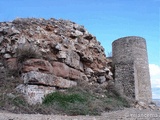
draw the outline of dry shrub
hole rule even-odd
[[[22,63],[27,60],[33,58],[41,58],[41,54],[40,53],[34,46],[30,45],[24,46],[26,45],[23,45],[17,48],[17,53],[16,51],[17,55],[17,61],[18,63]]]

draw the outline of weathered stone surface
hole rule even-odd
[[[2,36],[0,36],[0,45],[1,43],[2,42],[4,37]]]
[[[77,25],[79,24],[75,24],[74,23],[73,28],[82,32],[85,32],[86,31],[84,27],[85,26]]]
[[[145,108],[146,109],[148,107],[146,103],[141,101],[139,101],[138,104],[139,106]]]
[[[68,39],[65,37],[62,41],[63,46],[68,49],[74,50],[75,48],[74,44],[76,43],[72,41],[73,40]]]
[[[67,78],[75,80],[88,80],[88,79],[85,74],[75,69],[69,67],[65,64],[60,62],[54,62],[52,63],[53,69],[53,74],[60,77]]]
[[[43,19],[27,18],[19,18],[11,22],[0,22],[0,58],[2,58],[7,65],[7,67],[13,70],[18,68],[20,74],[22,79],[26,85],[24,85],[21,88],[25,89],[26,94],[24,94],[27,98],[27,94],[30,94],[33,89],[37,95],[39,90],[42,95],[34,96],[33,99],[34,103],[41,101],[39,96],[43,96],[48,87],[53,86],[57,88],[68,88],[77,85],[77,81],[89,81],[86,83],[90,84],[90,83],[99,85],[96,80],[102,76],[104,76],[106,80],[101,86],[107,83],[111,76],[110,68],[108,66],[108,61],[105,55],[103,48],[93,35],[92,35],[82,26],[68,20],[57,20],[52,18],[48,20]],[[29,57],[25,56],[20,56],[17,52],[17,48],[19,52],[27,52],[24,50],[28,47],[33,48],[34,52],[41,56],[37,58],[36,56]],[[19,63],[16,61],[17,57],[26,57],[25,61]],[[28,99],[31,101],[32,99],[29,95]],[[104,71],[97,73],[97,70]],[[106,70],[107,67],[110,70]],[[37,88],[41,86],[43,88]],[[105,80],[101,80],[101,82]]]
[[[1,52],[2,54],[6,52],[5,49],[6,48],[1,48],[0,54]],[[3,57],[5,57],[4,55]]]
[[[85,39],[90,40],[94,37],[90,34],[85,34],[84,37]]]
[[[63,45],[58,43],[55,47],[55,49],[59,50],[59,51],[63,49],[62,46]]]
[[[17,68],[17,59],[15,58],[11,58],[7,60],[7,65],[10,70],[16,70]]]
[[[83,71],[83,66],[80,61],[80,57],[79,56],[76,52],[68,50],[69,51],[60,51],[58,57],[59,58],[64,59],[64,62],[68,65],[72,67],[80,70]]]
[[[101,76],[99,77],[98,77],[97,81],[99,81],[97,82],[101,84],[104,83],[106,80],[105,76]]]
[[[3,57],[7,59],[7,58],[11,58],[11,55],[6,53],[6,55],[5,53]]]
[[[113,49],[113,63],[115,67],[115,80],[118,84],[120,80],[122,85],[123,85],[121,89],[126,89],[126,85],[128,87],[127,90],[130,90],[134,96],[130,96],[130,94],[122,93],[129,97],[133,98],[139,101],[143,101],[149,103],[151,102],[152,98],[151,86],[150,79],[149,68],[148,61],[148,57],[147,52],[146,43],[145,39],[140,37],[134,36],[130,36],[128,37],[121,38],[117,40],[116,40],[112,43]],[[128,83],[128,85],[125,84]],[[128,86],[132,85],[131,86],[131,87]],[[129,80],[130,82],[127,81]]]
[[[70,37],[73,38],[73,39],[79,37],[77,36],[82,36],[83,34],[83,33],[77,30],[73,31],[75,32],[71,32]]]
[[[30,71],[32,72],[23,73],[22,76],[22,80],[23,80],[25,84],[41,85],[48,86],[52,86],[62,88],[69,88],[77,85],[78,84],[74,81],[69,80],[61,78],[62,77],[56,77],[55,75],[43,73],[34,71]]]
[[[113,80],[113,77],[109,74],[104,76],[106,77],[106,80]]]
[[[157,110],[159,109],[159,105],[158,107],[155,103],[147,103],[142,101],[138,101],[133,105],[136,109],[137,108],[140,110],[146,109],[150,111]]]
[[[65,59],[67,58],[67,54],[66,51],[59,51],[58,58],[66,60]]]
[[[35,85],[31,85],[19,84],[21,85],[17,86],[16,90],[22,93],[27,101],[28,103],[32,105],[33,104],[42,103],[44,96],[55,91],[55,88],[53,87],[48,87]]]
[[[77,30],[75,32],[76,37],[77,36],[82,36],[83,34],[81,31]]]
[[[156,106],[157,105],[151,104],[149,106],[150,109],[155,110]]]
[[[19,18],[8,24],[9,23],[2,23],[1,26],[1,39],[3,39],[2,46],[4,46],[0,48],[0,52],[1,52],[3,56],[8,50],[8,53],[12,53],[13,56],[16,57],[16,48],[21,45],[24,44],[32,45],[33,47],[37,49],[43,54],[43,58],[47,58],[51,60],[57,60],[57,55],[60,60],[65,58],[64,62],[68,65],[72,67],[81,71],[83,71],[85,67],[96,68],[102,68],[102,66],[106,66],[107,62],[106,58],[102,49],[103,49],[97,41],[95,37],[90,34],[89,33],[84,27],[73,22],[66,20],[60,20],[52,19],[48,20],[42,19],[27,19]],[[96,58],[100,58],[100,62],[97,62]],[[73,38],[69,38],[71,34],[73,34]],[[56,54],[59,50],[59,55]],[[101,53],[97,53],[98,50]],[[90,65],[89,66],[90,63],[94,63]]]
[[[57,77],[57,78],[54,82],[55,86],[57,86],[59,88],[70,88],[76,86],[77,86],[77,82],[66,79],[65,79],[61,77]]]
[[[130,63],[126,64],[116,64],[115,67],[115,86],[120,94],[127,96],[130,98],[135,99],[135,91],[136,93],[135,86],[136,82],[137,81],[133,82],[134,76],[134,63]]]
[[[52,73],[53,69],[51,64],[47,61],[42,59],[28,59],[30,60],[26,60],[23,65],[23,72],[35,71],[39,71],[45,73]]]
[[[87,75],[91,75],[95,72],[90,68],[86,68],[85,70],[85,74]]]
[[[93,63],[93,61],[94,61],[92,56],[91,55],[87,55],[89,56],[83,54],[81,57],[82,59],[82,61],[89,63]]]

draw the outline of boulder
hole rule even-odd
[[[55,49],[61,51],[63,49],[62,44],[58,43],[55,47]]]
[[[23,64],[23,70],[22,68],[23,72],[38,71],[45,73],[52,73],[53,69],[52,65],[47,61],[42,59],[30,59],[26,60]]]
[[[69,79],[64,79],[60,77],[56,77],[55,75],[43,73],[34,71],[30,71],[32,72],[23,73],[22,75],[22,79],[24,82],[24,84],[40,85],[48,86],[52,86],[60,88],[69,88],[77,85],[78,84],[74,81],[68,80]]]
[[[77,24],[75,24],[74,23],[73,28],[82,32],[83,32],[87,31],[83,28],[85,27]]]
[[[87,75],[91,75],[95,72],[90,68],[86,68],[85,70],[85,74]]]
[[[83,73],[66,65],[66,64],[59,62],[53,62],[51,63],[53,67],[53,74],[59,77],[62,77],[68,79],[66,78],[73,80],[86,80],[87,81],[88,80],[87,76]]]
[[[43,102],[43,98],[48,94],[54,92],[55,92],[55,87],[50,87],[46,86],[48,87],[44,86],[32,85],[30,85],[21,84],[17,86],[16,89],[17,91],[22,93],[24,96],[27,102],[32,105],[32,104],[34,105],[40,103],[42,103]]]
[[[7,59],[12,57],[11,56],[11,55],[7,53],[6,54],[5,53],[3,57]]]
[[[151,104],[150,103],[149,107],[151,110],[155,110],[156,106],[157,105]]]
[[[17,59],[15,58],[11,58],[7,60],[7,65],[10,70],[16,70],[18,68],[17,65]]]
[[[75,52],[71,50],[66,50],[68,51],[60,51],[58,55],[58,58],[63,59],[64,59],[64,62],[68,65],[76,69],[83,71],[83,66],[81,62],[80,61],[80,56]]]
[[[105,82],[106,80],[105,76],[99,76],[97,80],[99,84],[100,83],[101,84]]]

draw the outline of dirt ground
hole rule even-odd
[[[8,113],[4,111],[0,111],[0,120],[160,120],[160,110],[142,110],[137,109],[133,108],[125,108],[127,109],[115,111],[106,113],[102,113],[102,115],[100,116],[66,116],[54,115],[50,115],[32,114],[18,114]]]

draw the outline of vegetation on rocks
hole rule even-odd
[[[25,45],[21,46],[20,48],[17,48],[17,53],[16,51],[17,57],[17,63],[22,63],[27,60],[29,59],[36,58],[40,58],[41,56],[39,52],[35,49],[34,48],[33,46],[23,46]]]
[[[125,107],[130,107],[129,103],[122,97],[117,93],[112,91],[112,92],[108,90],[104,91],[99,91],[100,93],[96,92],[94,94],[92,90],[97,89],[93,86],[89,86],[88,88],[80,86],[78,87],[74,87],[62,92],[62,91],[55,92],[50,94],[46,96],[43,102],[44,105],[49,106],[59,111],[62,111],[67,114],[72,115],[99,115],[103,112],[106,111],[110,111],[122,109]]]
[[[67,20],[57,20],[52,18],[48,20],[31,18],[20,18],[10,22],[0,22],[0,94],[0,110],[5,110],[17,113],[27,113],[56,114],[79,115],[99,115],[104,111],[110,111],[120,109],[130,106],[119,94],[109,89],[109,81],[113,81],[112,60],[108,59],[104,53],[104,49],[97,40],[95,36],[91,35],[83,26]]]
[[[95,86],[91,85],[87,87],[86,87],[85,83],[82,83],[75,87],[70,88],[63,91],[58,91],[47,95],[44,99],[42,104],[30,105],[27,102],[22,95],[15,90],[16,85],[21,83],[21,80],[17,78],[8,78],[5,75],[4,79],[1,79],[1,83],[0,90],[1,91],[0,96],[0,109],[3,110],[9,111],[15,113],[19,113],[38,114],[36,113],[45,114],[54,114],[81,115],[99,115],[103,112],[108,111],[112,111],[120,109],[122,109],[125,107],[129,107],[129,105],[127,101],[116,93],[117,92],[111,91],[106,89],[105,91],[101,90]]]

